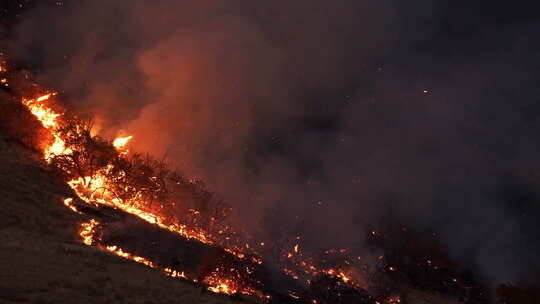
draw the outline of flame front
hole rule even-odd
[[[137,198],[126,201],[116,197],[111,193],[105,190],[113,182],[110,178],[113,166],[109,165],[101,170],[97,170],[94,174],[69,181],[68,185],[72,188],[81,200],[91,204],[100,204],[120,209],[136,216],[150,223],[190,239],[195,239],[206,244],[212,244],[211,240],[203,231],[190,229],[186,225],[178,224],[169,224],[164,217],[144,209],[145,202],[136,200]],[[34,98],[25,98],[21,101],[51,134],[54,140],[43,150],[43,158],[49,163],[54,156],[70,155],[74,152],[68,148],[60,130],[63,114],[55,111],[46,102],[57,93],[48,93]],[[92,219],[88,222],[82,223],[79,234],[83,243],[89,246],[95,246],[102,250],[110,252],[116,255],[145,265],[152,268],[160,268],[166,275],[176,278],[186,279],[196,282],[198,280],[188,278],[184,272],[167,268],[161,268],[155,263],[147,259],[125,251],[117,246],[106,246],[100,245],[97,230],[100,224],[97,220]],[[214,272],[202,282],[208,285],[208,290],[218,293],[222,293],[231,295],[239,293],[244,294],[261,294],[252,288],[246,287],[230,278],[222,278],[219,272]],[[112,144],[121,156],[127,154],[126,146],[133,136],[115,138]],[[75,212],[80,213],[73,203],[73,198],[66,198],[63,203],[66,207]],[[193,213],[199,213],[195,209]]]
[[[47,161],[49,159],[54,155],[70,154],[72,151],[66,148],[65,142],[57,132],[55,132],[59,125],[59,119],[62,115],[62,114],[55,112],[51,107],[44,103],[49,100],[52,96],[56,95],[56,93],[48,93],[32,99],[23,98],[22,102],[30,111],[42,124],[46,129],[50,131],[54,139],[53,143],[46,148],[44,152],[44,157]]]
[[[246,243],[244,238],[241,243],[234,243],[226,233],[232,229],[226,226],[219,228],[216,233],[211,233],[199,227],[172,220],[158,209],[144,194],[145,189],[138,191],[133,185],[121,183],[127,175],[114,164],[89,169],[89,174],[74,174],[61,166],[68,175],[76,177],[66,183],[74,190],[79,199],[89,204],[109,206],[134,215],[145,221],[189,239],[193,239],[206,244],[216,244],[216,239],[221,238],[218,244],[240,260],[247,259],[256,264],[264,263],[256,250],[269,247],[264,242]],[[53,139],[43,150],[43,157],[49,164],[59,157],[69,161],[80,155],[89,154],[87,150],[79,151],[70,143],[74,140],[83,142],[90,132],[85,133],[82,120],[75,119],[68,120],[63,113],[54,110],[48,101],[57,93],[48,93],[32,98],[23,98],[22,102],[50,133]],[[314,277],[324,275],[339,279],[341,284],[354,288],[366,288],[355,279],[353,273],[342,268],[330,268],[319,266],[312,260],[308,259],[298,243],[296,243],[283,256],[284,265],[283,273],[294,279],[305,281],[308,285]],[[200,282],[207,285],[209,290],[215,293],[256,295],[268,299],[269,296],[242,282],[252,274],[252,269],[223,269],[219,267],[204,278]],[[98,233],[100,223],[93,219],[82,224],[79,232],[82,242],[89,246],[93,246],[116,255],[145,265],[152,268],[159,269],[168,276],[199,282],[195,278],[190,278],[182,271],[161,266],[143,257],[130,253],[119,247],[101,245]],[[130,156],[126,147],[134,136],[125,136],[108,143],[121,161],[126,161]],[[160,193],[159,183],[151,183],[158,180],[160,176],[145,176],[143,171],[142,176],[150,182],[151,187],[158,187],[152,191]],[[64,200],[64,205],[74,212],[81,213],[77,208],[72,197]],[[124,185],[120,190],[128,195],[122,196],[110,189],[119,189],[119,184]],[[198,217],[201,211],[190,209],[184,211]],[[75,133],[75,137],[70,138],[66,136],[70,132]],[[67,132],[63,128],[70,127],[70,123],[72,128]],[[292,298],[296,297],[296,293],[290,293]],[[210,221],[214,222],[216,218],[212,217]],[[346,259],[344,264],[351,264]],[[342,249],[339,253],[347,252]]]
[[[56,113],[44,104],[43,102],[49,100],[53,93],[50,93],[40,96],[35,99],[23,99],[23,104],[27,106],[30,110],[33,115],[35,115],[38,120],[42,123],[45,128],[49,129],[53,128],[57,126],[57,118],[62,114]]]

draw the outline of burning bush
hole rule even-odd
[[[129,154],[117,149],[112,142],[105,140],[101,137],[92,135],[92,122],[78,119],[74,117],[65,117],[56,128],[56,133],[63,141],[62,150],[51,154],[48,159],[49,163],[61,173],[77,191],[84,192],[86,197],[96,200],[110,200],[141,209],[162,216],[167,224],[188,225],[193,228],[215,233],[223,231],[224,227],[216,227],[226,219],[228,209],[224,203],[212,193],[206,190],[203,183],[196,181],[190,181],[177,172],[169,168],[165,161],[156,159],[148,155],[136,154]]]

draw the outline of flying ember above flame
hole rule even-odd
[[[124,137],[120,137],[116,138],[113,142],[113,145],[116,149],[121,150],[125,149],[125,147],[128,143],[133,137],[134,136],[128,136]]]

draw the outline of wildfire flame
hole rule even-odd
[[[79,214],[81,213],[76,207],[73,203],[73,198],[68,198],[64,200],[64,205],[74,212]]]
[[[68,184],[78,195],[83,200],[91,204],[96,202],[100,204],[120,209],[126,212],[136,216],[149,223],[157,225],[162,228],[181,235],[184,237],[191,239],[195,239],[206,244],[212,244],[212,241],[201,231],[193,231],[188,229],[186,225],[170,224],[166,224],[165,218],[156,214],[148,212],[136,207],[142,205],[140,202],[125,202],[118,198],[112,197],[109,193],[97,190],[106,188],[106,178],[104,174],[97,172],[93,177],[88,176],[84,178],[80,178],[76,180],[69,181]]]
[[[208,290],[217,293],[221,293],[231,295],[239,293],[246,294],[257,294],[264,296],[254,289],[238,287],[238,283],[232,279],[222,277],[218,268],[212,274],[205,278],[204,283],[208,285]],[[121,248],[113,245],[109,246],[97,245],[98,248],[112,253],[123,258],[140,263],[152,268],[158,268],[169,277],[190,280],[194,282],[198,282],[198,280],[188,278],[183,271],[179,271],[168,268],[161,268],[155,263],[148,259],[125,251]],[[90,221],[82,224],[79,232],[84,244],[91,246],[100,239],[96,236],[96,228],[101,224],[92,218]]]
[[[192,228],[187,225],[176,223],[172,224],[166,217],[143,207],[149,205],[139,195],[126,200],[119,197],[107,190],[114,181],[115,167],[109,164],[87,176],[77,178],[67,182],[77,195],[79,199],[89,204],[104,205],[122,210],[136,216],[145,221],[189,239],[194,239],[206,244],[214,244],[213,236],[202,230]],[[52,135],[53,141],[43,149],[43,157],[48,163],[54,156],[71,156],[74,152],[67,146],[59,127],[63,120],[64,114],[54,110],[48,101],[57,94],[53,92],[32,98],[23,98],[22,102]],[[356,281],[352,274],[342,269],[317,267],[306,259],[298,243],[284,256],[288,266],[283,269],[284,273],[296,280],[305,280],[309,284],[311,279],[322,274],[340,279],[346,285],[355,288],[366,288]],[[89,246],[93,246],[116,255],[145,265],[152,268],[157,268],[170,277],[185,279],[198,282],[197,279],[188,278],[183,271],[169,268],[162,268],[154,262],[126,251],[118,246],[105,246],[99,244],[98,230],[99,222],[93,219],[88,222],[82,224],[79,233],[83,243]],[[255,289],[240,282],[243,278],[236,276],[226,275],[218,268],[202,280],[212,292],[228,294],[241,294],[256,295],[268,299],[268,296]],[[257,255],[256,247],[263,248],[266,242],[258,242],[253,245],[248,244],[223,248],[241,260],[248,256],[242,250],[246,250],[250,253],[249,260],[257,264],[264,263]],[[126,146],[134,136],[117,137],[111,144],[120,155],[124,156],[128,153]],[[73,198],[66,198],[63,203],[66,207],[75,212],[80,213],[75,204]],[[247,275],[251,273],[251,269],[246,269],[243,273]],[[200,213],[196,210],[188,210],[196,215]],[[219,234],[224,233],[220,229]]]
[[[89,246],[93,244],[95,240],[95,229],[99,224],[100,223],[93,219],[91,219],[90,222],[81,224],[82,229],[79,233],[82,239],[83,243]]]
[[[27,99],[23,98],[22,102],[30,111],[42,124],[45,128],[49,130],[54,137],[54,141],[44,150],[44,159],[50,159],[51,156],[56,155],[70,154],[72,152],[70,149],[66,149],[64,140],[54,131],[58,126],[58,119],[63,115],[56,112],[49,106],[43,102],[50,100],[49,99],[57,93],[48,93],[33,99]]]
[[[62,114],[56,113],[44,104],[43,102],[49,100],[53,93],[49,93],[41,96],[35,99],[23,99],[23,104],[27,106],[31,111],[32,114],[35,115],[38,120],[42,123],[44,127],[49,129],[57,125],[56,119]]]
[[[107,178],[107,170],[114,169],[110,166],[103,170],[99,171],[93,175],[69,181],[68,185],[72,188],[81,200],[91,204],[100,204],[117,208],[134,215],[150,223],[155,224],[162,228],[181,235],[187,238],[194,239],[207,244],[213,243],[204,232],[191,230],[185,225],[167,224],[165,218],[137,207],[145,204],[141,202],[127,202],[115,197],[105,191],[96,191],[100,189],[106,189],[109,182]],[[52,135],[55,140],[44,149],[43,155],[45,160],[50,160],[53,156],[73,154],[71,149],[67,148],[61,134],[58,130],[62,114],[54,111],[46,102],[57,93],[48,93],[31,99],[24,98],[22,102]],[[214,272],[205,279],[204,283],[208,285],[208,290],[218,293],[231,294],[262,294],[254,289],[247,287],[243,287],[231,278],[222,278],[219,272]],[[99,240],[96,234],[100,223],[94,219],[82,224],[79,233],[84,244],[90,246],[95,245]],[[97,244],[98,248],[112,253],[116,255],[145,265],[152,268],[159,268],[155,263],[145,258],[127,252],[117,246],[104,246]],[[133,136],[115,138],[112,144],[121,154],[127,153],[126,146]],[[182,272],[168,268],[161,268],[165,274],[175,278],[190,279]],[[73,198],[66,198],[63,203],[71,210],[80,213],[73,203]],[[189,280],[197,282],[196,278]]]
[[[120,151],[125,150],[125,148],[128,143],[133,137],[134,136],[128,136],[124,137],[120,137],[116,138],[113,142],[113,146],[118,150]]]
[[[106,246],[105,248],[106,250],[126,259],[132,260],[136,262],[140,263],[152,268],[155,268],[156,266],[153,262],[145,258],[138,256],[125,252],[120,248],[117,246]]]

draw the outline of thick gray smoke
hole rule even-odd
[[[539,263],[532,260],[539,245],[527,242],[538,235],[529,217],[523,215],[531,201],[538,202],[537,109],[532,103],[532,78],[514,57],[517,53],[526,58],[534,58],[525,39],[538,30],[512,25],[501,32],[478,28],[485,45],[474,37],[444,43],[437,40],[438,21],[446,12],[444,6],[427,0],[406,6],[390,0],[336,1],[207,1],[90,0],[66,2],[64,6],[39,6],[22,17],[9,51],[32,65],[41,81],[64,92],[75,100],[78,111],[95,116],[100,134],[113,137],[124,132],[135,135],[132,149],[166,157],[188,175],[202,178],[234,207],[240,223],[255,230],[272,210],[280,210],[280,225],[290,228],[290,234],[301,233],[319,247],[362,247],[364,231],[392,209],[399,220],[418,230],[438,230],[449,251],[456,257],[474,262],[491,282],[522,282]],[[518,206],[513,205],[525,193],[529,197]],[[467,42],[477,49],[467,52]],[[521,31],[522,39],[510,37]],[[494,43],[502,39],[510,44]]]

